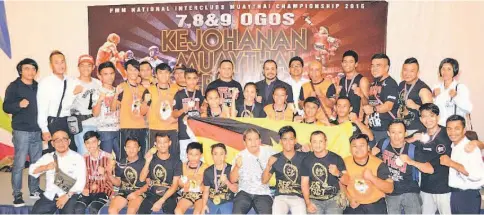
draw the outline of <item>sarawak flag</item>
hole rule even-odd
[[[245,148],[243,141],[243,132],[249,128],[256,128],[260,133],[262,138],[261,143],[271,147],[279,153],[282,149],[278,132],[281,127],[288,125],[292,126],[296,131],[297,136],[296,138],[298,143],[305,145],[310,143],[310,135],[313,131],[320,130],[326,134],[327,138],[327,149],[339,155],[344,158],[350,155],[350,148],[349,139],[352,133],[352,128],[351,123],[347,122],[337,126],[326,126],[289,122],[284,122],[261,118],[236,118],[232,119],[224,118],[196,118],[188,118],[188,125],[196,137],[197,141],[203,144],[204,155],[204,159],[207,164],[213,164],[210,147],[214,144],[219,143],[224,143],[227,148],[227,162],[231,162],[239,152]]]

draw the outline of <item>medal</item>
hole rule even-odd
[[[157,148],[155,146],[153,147],[148,151],[152,154],[155,154],[157,152]]]
[[[430,136],[426,133],[425,133],[421,135],[420,141],[423,143],[428,143],[430,140]]]
[[[395,164],[400,167],[404,165],[403,161],[400,159],[400,156],[398,156],[395,161]]]
[[[98,173],[101,175],[104,174],[105,169],[103,167],[99,167],[98,169]]]
[[[91,190],[95,190],[99,187],[95,184],[92,184],[91,186]]]
[[[188,92],[186,88],[185,87],[185,91],[187,98],[190,98],[190,99],[187,104],[190,109],[191,107],[191,109],[195,107],[195,101],[196,91],[193,92],[193,97],[192,95],[191,99]]]
[[[216,195],[215,197],[214,195],[213,202],[215,205],[219,205],[221,203],[221,199],[220,196]]]

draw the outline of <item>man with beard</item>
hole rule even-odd
[[[398,106],[396,105],[398,93],[398,86],[396,82],[389,74],[390,60],[386,54],[380,53],[372,56],[371,72],[374,78],[375,78],[370,88],[369,104],[363,106],[363,109],[368,118],[368,124],[372,131],[375,139],[369,144],[372,148],[375,144],[375,143],[384,138],[388,137],[386,130],[391,121],[396,118]]]
[[[340,96],[344,96],[348,97],[353,108],[351,112],[355,113],[359,117],[357,118],[363,119],[363,113],[360,107],[368,103],[369,88],[370,84],[368,79],[356,71],[356,67],[358,66],[358,54],[352,50],[347,50],[343,55],[342,64],[342,68],[345,74],[343,78],[340,81],[339,86],[337,89],[337,94]]]
[[[36,214],[53,214],[59,209],[59,214],[73,214],[75,209],[76,202],[80,193],[83,191],[86,181],[86,165],[83,157],[74,151],[69,149],[69,145],[71,142],[67,133],[61,130],[53,133],[52,138],[52,143],[55,151],[44,155],[35,163],[29,167],[29,175],[37,178],[44,173],[46,174],[46,190],[38,201],[36,201],[32,209],[31,213]],[[63,173],[60,180],[57,175],[61,172]],[[66,181],[74,182],[72,184]]]
[[[277,86],[281,86],[286,88],[288,97],[287,99],[287,103],[293,103],[293,95],[291,86],[285,82],[278,79],[277,76],[277,65],[275,61],[271,59],[264,61],[263,68],[263,74],[265,79],[258,82],[256,84],[258,91],[257,102],[261,103],[264,108],[266,105],[274,103],[273,97],[272,97],[274,90]]]

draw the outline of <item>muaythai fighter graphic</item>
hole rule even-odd
[[[97,56],[96,59],[96,66],[98,66],[102,63],[107,62],[105,61],[110,61],[114,64],[116,68],[123,78],[124,79],[126,79],[126,72],[123,65],[124,59],[123,53],[119,53],[117,49],[117,45],[118,45],[120,41],[120,37],[116,33],[112,33],[108,35],[107,40],[98,50]]]
[[[305,23],[311,26],[313,32],[314,46],[314,50],[310,54],[315,57],[316,60],[320,61],[323,65],[323,67],[326,67],[329,60],[331,56],[334,56],[336,51],[339,47],[341,43],[339,39],[329,36],[329,29],[324,26],[320,26],[319,29],[312,22],[310,16],[307,14],[303,15]]]
[[[141,60],[142,61],[146,61],[150,62],[151,66],[154,68],[158,65],[162,63],[163,63],[163,61],[159,59],[159,48],[156,46],[152,46],[148,48],[149,52],[149,56],[146,57]]]

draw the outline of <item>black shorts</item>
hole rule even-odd
[[[190,201],[194,204],[197,201],[201,199],[202,199],[202,193],[196,192],[183,192],[181,198],[182,198],[186,199]]]

